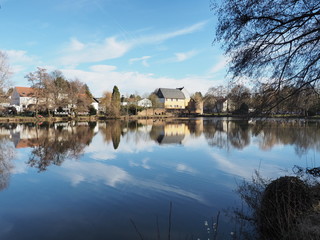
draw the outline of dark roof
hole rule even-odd
[[[157,93],[158,97],[163,98],[170,98],[181,99],[185,99],[185,94],[184,96],[183,92],[178,89],[161,88],[160,87]]]
[[[159,135],[157,139],[157,142],[160,144],[182,144],[182,142],[185,137],[184,133],[183,135],[171,135],[173,136],[169,135],[168,136],[166,135]]]

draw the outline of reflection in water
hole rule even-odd
[[[15,148],[31,148],[32,150],[27,162],[31,167],[35,167],[40,171],[45,171],[50,164],[59,165],[67,159],[78,158],[83,152],[84,147],[89,145],[94,134],[94,130],[95,124],[75,125],[71,123],[61,123],[51,124],[45,123],[40,125],[32,124],[10,125],[5,132],[3,127],[1,132],[3,136],[8,136],[13,141]],[[1,147],[8,149],[3,142],[2,142]],[[7,154],[6,150],[1,153]]]
[[[6,139],[0,139],[0,191],[8,187],[10,176],[11,170],[13,169],[12,160],[14,156],[14,148],[12,144]]]
[[[190,131],[185,123],[171,123],[161,124],[157,123],[159,124],[153,124],[152,127],[150,134],[151,139],[152,139],[156,141],[160,144],[182,144],[182,142],[186,135],[190,135]]]
[[[32,147],[33,149],[29,158],[28,164],[32,167],[38,168],[40,172],[41,171],[45,171],[49,165],[53,164],[59,166],[67,159],[76,159],[82,154],[85,147],[89,145],[94,134],[94,126],[90,125],[86,125],[74,126],[69,125],[66,127],[62,127],[58,125],[56,130],[53,126],[47,125],[41,125],[34,128],[35,135],[35,139],[31,139],[34,144]]]
[[[191,135],[194,139],[203,135],[210,146],[229,150],[233,148],[242,149],[250,145],[253,137],[262,150],[268,150],[277,145],[294,145],[297,154],[302,155],[310,149],[320,150],[320,128],[318,122],[296,121],[257,121],[253,124],[249,124],[248,121],[236,120],[238,121],[218,119],[198,119],[194,120],[174,121],[175,120],[166,121],[158,121],[146,120],[127,122],[116,120],[109,121],[102,123],[98,123],[99,130],[102,134],[103,138],[106,143],[112,143],[115,150],[120,146],[121,139],[131,132],[135,133],[135,138],[146,141],[146,133],[148,133],[149,138],[161,144],[183,144]],[[59,165],[68,158],[77,158],[82,154],[85,147],[89,145],[95,133],[95,128],[97,123],[56,123],[54,124],[44,124],[40,125],[30,124],[19,125],[15,124],[10,125],[8,124],[2,125],[1,132],[1,136],[9,138],[12,140],[16,148],[33,148],[32,153],[28,162],[32,166],[37,168],[41,171],[45,170],[50,164]],[[0,144],[4,149],[5,144]],[[8,154],[3,150],[4,154]]]
[[[274,146],[278,144],[291,145],[295,146],[296,153],[300,155],[304,154],[308,149],[314,149],[320,152],[320,122],[318,121],[290,120],[292,121],[273,121],[257,122],[252,128],[252,136],[259,136],[259,144],[262,149],[270,149]]]
[[[237,199],[232,192],[235,180],[251,175],[252,169],[261,165],[264,174],[279,177],[279,168],[291,169],[293,165],[302,166],[304,171],[315,173],[319,164],[314,160],[311,165],[309,159],[318,155],[320,138],[318,122],[292,121],[248,121],[217,118],[208,119],[158,120],[142,120],[127,122],[115,120],[93,123],[16,124],[0,125],[0,163],[1,187],[5,188],[11,180],[11,191],[2,191],[0,201],[7,211],[0,216],[0,224],[4,216],[14,227],[10,233],[11,238],[2,238],[6,233],[0,232],[0,239],[18,239],[14,234],[19,232],[18,228],[28,229],[29,236],[23,239],[46,239],[47,225],[60,223],[55,239],[59,239],[74,228],[74,238],[90,239],[91,232],[98,233],[96,239],[108,239],[109,234],[112,239],[131,239],[135,236],[125,223],[132,216],[144,233],[151,228],[150,217],[154,213],[160,213],[159,219],[166,219],[167,206],[162,206],[170,201],[174,203],[174,224],[176,235],[187,230],[195,232],[204,239],[199,230],[204,225],[199,219],[207,219],[213,214],[233,204]],[[231,224],[220,214],[218,239],[230,239]],[[40,222],[39,232],[29,226],[29,219]],[[42,208],[34,211],[33,197],[38,198]],[[18,152],[16,160],[11,160],[14,152]],[[127,237],[118,237],[124,230]],[[15,211],[18,207],[23,208],[25,212]],[[40,171],[51,170],[41,174],[33,169]],[[50,191],[47,186],[48,182],[52,183]],[[283,154],[289,157],[291,161],[283,158]],[[22,200],[14,196],[26,196]],[[20,218],[25,222],[12,220]],[[302,160],[307,159],[305,167]],[[228,235],[219,235],[224,231]],[[264,154],[267,149],[271,154]],[[75,158],[78,161],[67,161]],[[303,156],[297,157],[295,152]]]
[[[83,153],[83,149],[89,145],[95,133],[96,126],[102,134],[104,141],[108,144],[112,142],[114,150],[118,148],[123,137],[130,133],[135,133],[134,137],[145,141],[151,139],[161,144],[183,144],[188,141],[188,137],[197,138],[203,135],[210,146],[230,150],[233,148],[238,149],[243,149],[251,144],[253,137],[262,150],[268,150],[277,145],[291,145],[295,146],[296,153],[300,155],[305,153],[310,149],[314,149],[320,152],[320,131],[319,122],[313,122],[294,120],[296,121],[256,121],[252,124],[242,120],[206,119],[195,119],[181,121],[173,120],[161,121],[146,120],[126,122],[117,120],[113,120],[102,123],[66,123],[44,124],[40,125],[30,124],[16,125],[18,124],[2,124],[0,135],[8,138],[12,140],[16,148],[33,148],[29,161],[30,165],[36,167],[41,171],[45,170],[50,164],[60,165],[66,158],[77,158]],[[150,138],[145,138],[147,132]]]

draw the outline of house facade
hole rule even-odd
[[[150,100],[146,98],[145,98],[143,99],[142,99],[139,101],[137,103],[138,106],[148,108],[152,107],[152,103],[151,100]]]
[[[37,98],[35,92],[36,90],[32,88],[28,87],[15,87],[12,92],[11,96],[10,105],[15,107],[19,113],[29,108],[37,103]],[[61,94],[63,93],[57,95],[59,100],[64,100],[60,107],[64,110],[63,111],[69,112],[70,109],[76,107],[71,103],[70,102],[68,94]],[[44,105],[48,100],[49,102],[49,107],[53,107],[53,94],[49,94],[49,99],[43,98],[38,98],[38,104],[40,105]],[[98,110],[99,108],[99,101],[95,98],[89,99],[89,103],[94,109]],[[79,99],[83,98],[87,97],[86,96],[79,94]],[[55,112],[57,112],[57,109],[55,109]]]
[[[15,87],[12,92],[10,104],[16,106],[18,111],[21,111],[27,108],[29,105],[36,104],[36,100],[34,92],[34,89],[29,87]]]
[[[225,99],[221,99],[217,100],[214,112],[222,113],[231,112],[229,111],[234,111],[235,109],[233,102],[231,100],[224,98]]]
[[[178,88],[174,89],[170,88],[159,88],[156,93],[157,97],[159,98],[159,102],[162,104],[165,109],[185,109],[188,105],[190,101],[190,96],[186,89],[184,88]]]

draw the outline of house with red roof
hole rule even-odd
[[[21,111],[27,108],[29,105],[36,104],[35,91],[33,88],[27,87],[15,87],[13,90],[11,97],[11,101],[10,104],[16,106],[18,106],[19,110]]]

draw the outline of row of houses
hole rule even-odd
[[[151,100],[145,98],[135,103],[137,105],[145,108],[158,107],[170,110],[188,110],[193,112],[202,113],[202,106],[197,107],[194,100],[190,96],[187,90],[183,87],[184,88],[159,88],[155,93],[158,99],[157,100],[158,103],[157,106],[152,106]],[[28,87],[14,87],[11,96],[9,100],[9,105],[15,107],[18,112],[22,112],[31,108],[29,107],[35,105],[37,100],[35,94],[35,89]],[[92,97],[90,105],[92,106],[97,110],[102,109],[99,106],[99,102],[100,98]],[[122,102],[123,106],[130,104],[127,102]],[[64,98],[68,98],[68,96],[63,96]]]

